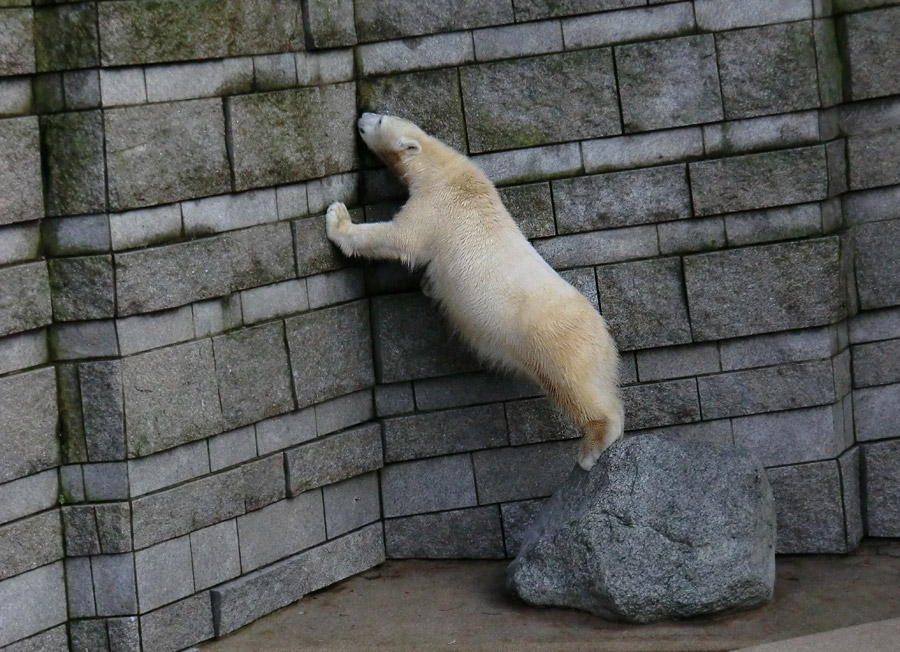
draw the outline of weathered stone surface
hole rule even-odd
[[[0,647],[65,622],[67,617],[63,562],[56,562],[16,576],[0,583],[0,601],[5,607],[0,613]]]
[[[122,360],[122,371],[129,457],[143,456],[211,435],[223,430],[223,419],[216,386],[212,346],[208,339],[152,351]]]
[[[849,66],[849,88],[852,99],[856,100],[900,93],[900,73],[894,63],[900,56],[900,47],[895,36],[900,26],[900,8],[895,7],[850,14],[843,19],[843,27],[846,34],[846,56]]]
[[[692,6],[680,2],[664,4],[658,7],[634,8],[612,14],[593,14],[569,19],[562,21],[563,37],[568,48],[588,47],[613,44],[622,42],[657,39],[674,36],[692,31],[694,27],[694,18]]]
[[[544,236],[551,236],[555,234],[554,210],[549,183],[536,183],[532,184],[502,188],[499,192],[502,201],[512,217],[527,238],[534,238]]]
[[[469,455],[463,454],[387,465],[381,472],[381,484],[383,513],[386,518],[474,506],[478,504],[473,469]]]
[[[315,406],[316,426],[318,435],[322,436],[370,420],[375,417],[372,401],[372,393],[369,388],[358,392],[333,399]]]
[[[108,69],[100,69],[100,79],[102,103],[104,107],[138,104],[143,104],[147,101],[146,80],[143,67],[129,67],[131,68]]]
[[[325,220],[321,217],[299,219],[292,223],[296,256],[299,276],[306,276],[317,273],[336,270],[347,265],[347,261],[327,237],[325,227]],[[351,210],[351,218],[358,222],[360,212]]]
[[[50,288],[47,267],[43,261],[0,269],[0,336],[33,329],[49,324],[51,317]]]
[[[138,315],[114,321],[118,338],[119,350],[123,356],[193,339],[195,335],[192,306],[183,306],[177,309],[149,314]]]
[[[419,72],[376,78],[359,82],[358,91],[359,106],[365,110],[402,117],[415,123],[428,133],[462,152],[466,151],[465,123],[456,69]]]
[[[470,151],[475,152],[520,148],[556,142],[615,134],[620,132],[612,57],[609,48],[547,55],[507,62],[491,63],[462,68],[460,74],[469,140]],[[566,102],[558,101],[565,96]]]
[[[716,42],[719,55],[719,68],[726,119],[732,119],[812,108],[819,104],[817,81],[816,56],[811,23],[807,21],[725,32],[717,35]],[[779,71],[778,75],[769,74],[775,69]]]
[[[817,144],[820,140],[819,111],[806,111],[802,112],[761,117],[704,125],[702,129],[704,144],[707,155],[731,154],[781,148],[793,146]]]
[[[101,553],[97,524],[94,509],[89,505],[79,505],[71,506],[67,505],[61,507],[61,515],[64,529],[65,545],[66,554],[70,557],[77,556],[96,555]]]
[[[250,325],[277,317],[304,311],[310,308],[307,289],[307,283],[305,279],[296,279],[279,283],[252,288],[241,293],[241,305],[244,325]]]
[[[622,169],[644,167],[699,158],[703,155],[704,143],[703,129],[697,127],[693,127],[586,141],[582,143],[585,172],[604,172]]]
[[[12,576],[55,561],[63,557],[62,530],[59,513],[53,510],[0,527],[0,581]]]
[[[606,231],[582,233],[562,236],[536,242],[534,247],[550,265],[557,269],[595,265],[615,262],[637,258],[643,258],[659,255],[659,245],[656,229],[652,224]]]
[[[168,61],[229,57],[260,52],[303,50],[303,29],[300,3],[289,0],[185,0],[162,0],[152,3],[104,4],[100,6],[99,23],[102,62],[105,67]]]
[[[11,376],[0,379],[0,446],[5,452],[0,458],[0,483],[35,473],[59,463],[59,446],[56,435],[57,424],[56,389],[55,375],[52,367]]]
[[[805,148],[704,161],[689,164],[689,170],[695,214],[706,215],[822,200],[827,197],[827,172],[824,147],[809,147]]]
[[[720,31],[765,24],[787,22],[813,18],[812,6],[804,0],[787,0],[774,5],[764,0],[700,0],[695,3],[698,26],[705,30]]]
[[[111,255],[106,255],[51,259],[48,263],[54,319],[58,321],[74,321],[110,318],[114,316],[115,304],[114,276]]]
[[[385,461],[391,462],[507,445],[506,420],[502,404],[490,405],[408,416],[385,420],[383,424],[384,429]]]
[[[321,310],[286,320],[287,339],[298,406],[303,407],[370,386],[373,382],[371,350],[371,337],[369,333],[369,312],[367,304],[361,301]],[[344,338],[340,341],[331,336],[339,332]]]
[[[710,218],[698,218],[662,223],[657,226],[661,254],[674,254],[693,253],[724,248],[727,242],[725,232],[724,221],[720,216]]]
[[[577,143],[563,143],[563,144],[512,150],[478,155],[474,159],[476,163],[493,183],[501,185],[530,182],[559,177],[571,176],[581,171],[582,165],[580,148]]]
[[[117,303],[118,314],[122,316],[174,307],[195,301],[224,295],[239,290],[285,280],[294,276],[294,262],[288,224],[281,223],[260,226],[193,241],[115,255]]]
[[[201,235],[243,228],[260,224],[278,221],[276,194],[274,188],[237,194],[222,195],[194,201],[183,202],[181,207],[186,235]]]
[[[691,329],[688,319],[688,311],[682,291],[683,283],[681,261],[678,257],[597,267],[598,292],[602,313],[619,348],[626,350],[687,343],[691,341]]]
[[[0,227],[0,264],[4,265],[31,260],[38,258],[41,235],[38,221],[27,223]]]
[[[824,461],[808,464],[773,468],[767,471],[775,498],[778,536],[776,551],[780,554],[800,553],[847,553],[840,475],[836,461]]]
[[[92,557],[92,574],[98,616],[107,616],[130,615],[137,611],[137,603],[133,554],[103,555]]]
[[[315,309],[362,298],[366,295],[365,281],[363,271],[357,267],[313,276],[307,279],[309,307]]]
[[[131,497],[136,497],[210,473],[210,465],[208,460],[207,443],[203,441],[191,443],[148,456],[128,461],[128,480]]]
[[[823,220],[821,207],[817,204],[801,204],[792,206],[770,209],[762,211],[753,211],[730,214],[725,216],[725,227],[729,245],[736,246],[781,240],[792,240],[822,233]]]
[[[331,539],[378,520],[381,514],[379,485],[377,473],[370,473],[327,486],[323,488],[323,499],[328,538]]]
[[[768,334],[720,342],[719,345],[723,371],[787,363],[829,358],[838,353],[837,334],[836,329],[824,327],[820,328]]]
[[[64,74],[63,82],[65,101],[67,108],[76,109],[87,109],[100,107],[101,101],[100,77],[98,71],[94,70],[83,70],[71,71]]]
[[[97,13],[94,5],[77,3],[37,8],[34,14],[35,56],[37,72],[97,67],[99,62],[97,27]]]
[[[58,626],[17,642],[4,648],[4,652],[65,652],[70,649],[67,634],[67,629],[64,623]]]
[[[203,592],[140,617],[141,644],[144,652],[165,652],[189,647],[214,636],[212,618],[210,593]]]
[[[285,463],[287,471],[287,482],[291,495],[296,495],[314,488],[340,481],[350,477],[381,468],[383,464],[380,427],[376,424],[365,425],[294,448],[285,453]]]
[[[244,464],[241,468],[245,489],[245,507],[247,511],[255,510],[283,499],[286,494],[286,476],[284,460],[281,455],[273,455]]]
[[[356,50],[356,61],[361,75],[365,77],[373,75],[454,66],[464,63],[474,61],[474,49],[472,39],[468,32],[456,32],[361,45]]]
[[[837,237],[755,247],[690,256],[683,261],[693,336],[696,340],[709,340],[827,324],[842,318],[845,309],[842,297],[840,271],[840,244]]]
[[[244,488],[240,469],[235,469],[190,482],[168,490],[133,500],[133,518],[134,544],[136,548],[142,548],[242,514],[244,510]]]
[[[900,441],[894,440],[863,445],[862,449],[865,495],[864,506],[865,514],[866,534],[875,537],[900,537]]]
[[[8,224],[21,221],[36,219],[43,216],[43,207],[38,119],[34,117],[25,117],[0,121],[0,187],[6,189],[0,197],[0,224]],[[3,39],[2,29],[0,25],[0,43]],[[0,68],[2,68],[2,53],[0,53]]]
[[[513,21],[512,0],[459,0],[449,3],[421,3],[414,0],[357,0],[355,4],[357,32],[361,41],[377,41],[440,32],[454,31],[505,23]]]
[[[256,425],[256,436],[258,453],[262,455],[313,439],[317,434],[314,408],[308,408],[260,422]]]
[[[221,99],[205,99],[112,109],[104,112],[110,208],[119,210],[186,198],[229,192],[231,187],[225,143],[224,116]],[[153,170],[155,174],[147,175],[146,170]]]
[[[235,520],[231,520],[190,533],[190,538],[194,580],[196,589],[199,591],[228,580],[240,574],[240,566],[239,545]]]
[[[577,441],[561,441],[480,451],[472,454],[479,503],[503,502],[547,496],[558,488],[568,472],[575,465]],[[515,474],[510,474],[508,469],[516,469]]]
[[[636,359],[639,378],[642,382],[706,374],[720,371],[718,346],[714,343],[661,348],[637,352]]]
[[[566,416],[546,399],[528,399],[506,403],[505,407],[510,443],[515,446],[519,445],[545,442],[579,437],[581,434]]]
[[[307,42],[314,48],[327,48],[356,45],[357,40],[356,31],[354,21],[354,0],[305,0],[303,4],[304,20]]]
[[[473,39],[477,61],[513,58],[559,51],[563,50],[563,35],[558,24],[552,21],[545,21],[521,25],[510,25],[481,29],[473,32]]]
[[[180,207],[177,203],[165,206],[109,215],[110,233],[113,249],[118,251],[173,241],[180,237],[182,229],[182,217]]]
[[[28,74],[35,71],[35,63],[33,29],[34,20],[31,8],[4,9],[0,15],[0,75],[9,75]]]
[[[296,181],[348,171],[356,166],[355,140],[356,120],[353,84],[337,84],[328,86],[294,89],[228,98],[235,185],[237,190]]]
[[[419,293],[380,296],[372,300],[373,332],[376,355],[376,371],[379,381],[385,383],[471,371],[478,368],[478,364],[460,340],[451,334],[451,329],[437,306]]]
[[[830,405],[812,408],[768,413],[732,419],[735,444],[753,452],[765,466],[776,466],[835,458],[844,449],[843,414]]]
[[[853,391],[853,412],[856,440],[861,441],[894,438],[900,433],[900,384],[886,385],[859,389]]]
[[[529,531],[515,561],[507,569],[507,588],[531,604],[576,607],[616,621],[647,622],[756,607],[765,604],[773,597],[775,576],[775,514],[772,493],[761,465],[749,455],[730,448],[708,446],[700,450],[688,443],[655,436],[640,436],[617,443],[589,474],[577,468],[546,506]]]
[[[96,215],[72,216],[63,218],[49,219],[41,221],[41,236],[46,252],[55,256],[63,256],[102,253],[109,251],[111,246],[109,223],[108,217],[103,214]]]
[[[290,372],[282,322],[276,322],[253,328],[240,330],[230,334],[214,338],[213,343],[219,392],[225,424],[230,429],[289,411],[294,407]]]
[[[134,558],[140,612],[145,613],[191,594],[194,590],[189,537],[185,536],[167,541],[136,552]]]
[[[310,491],[293,498],[277,502],[262,509],[247,514],[237,519],[242,569],[245,573],[321,543],[326,540],[325,519],[321,491]]]
[[[849,168],[849,182],[851,190],[858,190],[872,187],[891,185],[900,183],[900,175],[893,164],[896,151],[900,145],[900,130],[867,136],[857,136],[847,139],[847,164]]]
[[[900,305],[900,219],[855,226],[855,255],[856,275],[860,306],[864,310]]]
[[[518,21],[528,21],[543,18],[589,13],[629,7],[640,6],[646,4],[644,0],[515,0],[516,17]]]
[[[56,506],[60,490],[56,469],[35,474],[0,486],[0,523],[4,523]]]
[[[623,388],[622,395],[626,415],[625,430],[636,430],[699,421],[701,417],[696,381],[692,378],[687,379],[630,386]]]
[[[106,625],[106,621],[102,619],[87,619],[85,620],[74,620],[69,623],[69,635],[71,646],[76,649],[89,650],[95,649],[100,650],[108,650],[109,646],[108,635]]]
[[[416,407],[422,410],[433,410],[540,396],[542,392],[536,385],[521,376],[492,372],[480,372],[418,381],[414,383]]]
[[[109,462],[105,463],[86,464],[82,467],[86,501],[101,501],[120,500],[128,498],[128,476],[125,462]]]
[[[895,383],[900,383],[900,367],[897,363],[900,358],[900,338],[881,342],[868,343],[852,347],[853,382],[855,387],[863,387]]]
[[[501,504],[501,510],[502,524],[507,558],[514,558],[521,548],[525,536],[530,526],[539,513],[547,499],[537,499]]]
[[[413,397],[412,383],[407,382],[390,385],[384,385],[380,384],[375,386],[374,393],[375,408],[377,416],[382,417],[386,417],[411,412],[415,409],[414,396]]]
[[[385,520],[385,545],[387,559],[417,559],[499,559],[505,557],[502,531],[498,506],[493,505],[475,508],[449,511],[433,514],[425,514]]]
[[[381,524],[375,524],[220,586],[211,591],[216,636],[221,636],[279,608],[294,602],[307,593],[322,588],[351,575],[368,569],[384,561],[384,546]]]
[[[580,177],[552,182],[559,233],[588,231],[687,218],[691,216],[691,202],[685,166],[678,165]]]
[[[78,366],[78,375],[80,399],[87,459],[93,462],[119,460],[124,457],[126,448],[125,443],[121,368],[118,360],[89,362]]]
[[[721,120],[723,116],[716,66],[715,44],[712,35],[697,35],[673,39],[621,46],[616,49],[616,66],[620,89],[625,132],[641,131]]]
[[[131,617],[106,618],[107,631],[110,644],[110,651],[114,650],[117,652],[135,652],[140,648],[141,642],[138,619]]]
[[[104,503],[95,505],[94,509],[97,528],[97,534],[101,552],[105,554],[128,552],[133,549],[131,526],[131,512],[129,503],[124,502]]]

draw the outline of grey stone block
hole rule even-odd
[[[295,601],[307,593],[324,587],[348,576],[368,569],[384,561],[384,546],[381,524],[374,524],[365,528],[220,586],[211,591],[216,636],[221,636]]]
[[[900,54],[896,40],[894,36],[900,24],[900,9],[895,7],[851,14],[844,18],[842,27],[846,34],[846,55],[849,71],[849,88],[851,99],[856,100],[892,94],[900,92],[900,75],[891,61],[895,61]]]
[[[57,407],[59,416],[60,444],[62,448],[62,459],[64,463],[87,462],[87,449],[82,407],[78,365],[62,363],[58,363],[56,367],[57,385],[58,394],[57,399]]]
[[[737,213],[725,216],[725,227],[729,245],[736,246],[781,240],[792,240],[822,233],[823,227],[822,211],[819,204],[801,204],[793,206],[766,210]]]
[[[348,83],[328,86],[295,89],[229,98],[228,102],[231,130],[231,150],[234,163],[235,187],[239,190],[260,186],[284,183],[351,170],[356,164],[354,136],[356,119],[353,86]],[[264,139],[259,138],[261,133],[267,134]],[[301,121],[296,116],[305,116]]]
[[[309,408],[259,422],[256,426],[256,437],[258,453],[262,455],[313,439],[317,435],[314,408]]]
[[[70,321],[111,318],[115,312],[114,277],[111,255],[71,257],[48,260],[48,264],[54,319],[58,321]]]
[[[423,558],[428,559],[499,559],[505,557],[502,531],[498,506],[491,505],[482,507],[385,520],[385,542],[386,554],[389,559]]]
[[[131,68],[105,69],[100,70],[100,78],[102,102],[104,107],[120,106],[147,103],[147,92],[145,70],[141,67],[133,67]]]
[[[55,509],[0,527],[0,580],[4,579],[55,561],[63,557],[62,527],[59,514]]]
[[[577,441],[560,441],[476,452],[472,454],[474,470],[478,491],[478,502],[482,504],[511,501],[548,496],[554,492],[575,464]]]
[[[55,256],[101,253],[108,251],[111,244],[108,215],[102,214],[45,219],[41,224],[41,238],[46,251]]]
[[[231,188],[225,144],[225,126],[221,100],[205,99],[107,110],[104,114],[110,205],[117,210],[150,205],[184,198],[229,192]],[[147,169],[157,170],[155,175],[144,174]]]
[[[136,499],[132,502],[134,543],[136,548],[143,548],[237,516],[244,513],[244,492],[242,470],[238,468],[189,482],[168,490]]]
[[[357,41],[356,30],[354,22],[354,5],[353,0],[340,0],[336,3],[332,0],[305,0],[303,4],[304,25],[306,30],[306,38],[312,48],[324,48],[355,45]]]
[[[841,411],[831,406],[822,406],[813,408],[768,413],[733,419],[732,424],[735,444],[752,451],[766,467],[800,463],[835,458],[840,454],[844,447],[843,416]]]
[[[65,563],[67,601],[70,618],[82,618],[96,615],[90,559],[89,557],[66,558]]]
[[[106,625],[106,621],[102,619],[90,619],[88,620],[74,620],[69,623],[69,635],[71,647],[76,650],[99,650],[104,651],[109,649],[108,635]]]
[[[31,8],[20,8],[18,9],[5,9],[0,16],[0,74],[5,75],[27,74],[35,71],[35,60],[33,31],[34,17]]]
[[[506,422],[503,406],[499,404],[490,405],[399,417],[383,421],[384,435],[385,461],[392,462],[508,445]]]
[[[59,482],[55,468],[0,485],[0,525],[55,506],[60,492]],[[64,468],[61,477],[65,477]]]
[[[211,595],[207,592],[203,592],[140,617],[141,644],[144,652],[168,652],[172,650],[183,649],[214,636],[211,606]]]
[[[63,75],[58,73],[48,73],[32,76],[32,107],[45,112],[60,112],[65,110],[64,101],[64,92],[62,80]]]
[[[80,398],[87,457],[92,462],[121,460],[125,457],[126,448],[124,422],[121,366],[118,360],[87,362],[77,366],[80,386]]]
[[[5,374],[10,372],[41,365],[47,362],[49,357],[47,343],[47,336],[45,330],[35,330],[0,339],[0,374]]]
[[[309,299],[309,308],[315,309],[361,298],[365,296],[365,282],[362,270],[352,268],[313,276],[306,279]]]
[[[811,22],[805,21],[722,33],[716,36],[722,92],[726,118],[733,119],[812,108],[819,105],[815,48]],[[768,73],[776,66],[780,74],[774,77]]]
[[[900,305],[900,239],[900,219],[861,225],[854,228],[855,236],[855,269],[859,296],[860,308],[864,310]]]
[[[306,314],[286,320],[286,332],[298,406],[302,407],[371,386],[374,380],[372,366],[369,312],[367,302],[360,301]],[[342,333],[343,341],[333,340],[333,333]]]
[[[677,257],[657,260],[627,263],[597,268],[598,293],[602,312],[619,347],[625,350],[687,343],[691,341],[691,327],[688,320],[688,310],[682,290],[683,284],[681,261]]]
[[[127,461],[130,497],[136,497],[210,473],[210,467],[206,441],[198,441],[157,453],[150,456]]]
[[[861,495],[861,455],[859,447],[854,447],[840,456],[838,460],[841,478],[845,516],[845,525],[848,549],[852,550],[857,547],[864,535],[863,509]]]
[[[703,132],[699,127],[695,127],[585,141],[582,144],[585,172],[604,172],[630,168],[643,167],[699,158],[703,156],[704,146]]]
[[[374,395],[375,409],[377,416],[382,417],[394,416],[400,414],[411,412],[415,409],[414,397],[411,383],[397,383],[390,385],[376,385],[374,389]]]
[[[500,190],[500,197],[509,212],[527,238],[533,238],[545,236],[551,236],[555,234],[555,227],[553,205],[549,183],[536,183],[527,185],[507,187]]]
[[[308,296],[306,279],[298,279],[249,289],[241,292],[241,302],[244,324],[249,325],[263,321],[307,310],[310,306]]]
[[[266,189],[252,192],[211,197],[194,201],[183,202],[181,206],[184,224],[185,236],[202,235],[243,228],[278,221],[275,189]]]
[[[278,502],[260,510],[249,513],[237,519],[241,553],[241,565],[244,572],[250,571],[321,543],[326,540],[325,521],[321,491],[316,490],[304,493],[294,498]]]
[[[357,0],[355,4],[357,32],[361,41],[379,41],[425,34],[469,29],[513,21],[512,0],[491,0],[487,3],[476,0],[462,0],[449,4],[422,5],[414,0],[402,0],[388,3],[383,0]]]
[[[694,27],[694,17],[691,5],[681,2],[656,7],[636,8],[612,14],[595,14],[562,20],[563,35],[567,48],[591,47],[632,41],[658,39],[675,36],[692,31]]]
[[[110,618],[106,619],[107,630],[110,646],[110,652],[139,652],[141,644],[138,619],[134,616],[130,617]]]
[[[461,341],[452,335],[452,330],[436,305],[419,293],[388,295],[374,298],[372,302],[373,318],[373,333],[376,355],[376,370],[379,381],[385,383],[471,371],[479,366],[472,355]]]
[[[663,254],[693,253],[724,248],[727,242],[723,218],[718,217],[698,218],[662,223],[657,226],[660,251]]]
[[[99,63],[98,40],[96,24],[97,16],[96,6],[80,4],[66,4],[62,6],[41,7],[34,10],[35,64],[39,72],[54,70],[97,67]]]
[[[184,306],[178,309],[151,314],[139,315],[117,320],[115,322],[120,351],[123,356],[189,340],[194,338],[195,332],[193,317],[193,311],[191,306]]]
[[[101,552],[105,554],[128,552],[133,549],[131,529],[131,512],[129,503],[125,502],[105,503],[95,505],[94,509]]]
[[[540,396],[542,392],[531,382],[519,376],[505,375],[498,373],[483,372],[481,373],[465,374],[449,377],[416,381],[415,386],[416,407],[420,410],[432,410],[473,405]]]
[[[896,364],[900,357],[900,339],[896,339],[859,345],[852,347],[853,387],[863,387],[896,383],[900,383],[900,367]]]
[[[40,150],[38,120],[32,116],[0,121],[0,160],[0,185],[8,189],[0,201],[0,225],[41,218],[43,211]],[[0,44],[5,39],[0,26]],[[0,52],[0,69],[3,65],[3,56]]]
[[[858,389],[853,391],[853,413],[856,437],[857,441],[866,441],[896,437],[900,432],[900,384],[887,385]]]
[[[236,520],[230,520],[191,533],[190,541],[195,589],[200,591],[238,576],[241,572],[239,548]]]
[[[226,63],[222,61],[206,61],[174,65],[148,67],[144,69],[144,80],[147,98],[150,102],[173,101],[215,96],[225,93],[241,91],[240,85],[232,80],[226,80]],[[253,72],[252,59],[248,59],[251,79]],[[117,69],[123,72],[130,69]]]
[[[296,53],[296,63],[299,85],[306,85],[327,84],[354,80],[355,70],[354,58],[352,49],[344,49],[310,53]]]
[[[0,646],[8,644],[59,624],[67,620],[63,562],[56,562],[0,582],[0,601],[5,607],[0,613]]]
[[[280,220],[306,216],[309,212],[308,203],[308,196],[307,192],[308,184],[303,183],[280,186],[276,188],[276,199],[278,218]]]
[[[380,113],[399,116],[415,123],[428,133],[460,151],[466,152],[466,139],[465,124],[457,70],[450,69],[419,72],[383,77],[360,81],[358,87],[358,100],[361,107]]]
[[[837,461],[824,461],[807,464],[774,468],[767,471],[775,499],[777,524],[777,539],[776,552],[780,554],[801,553],[847,553],[841,487]]]
[[[462,68],[460,73],[470,151],[477,152],[519,148],[620,133],[612,55],[608,48],[546,55],[512,61],[491,63]],[[566,97],[566,103],[557,102],[560,97]]]
[[[647,3],[643,0],[515,0],[516,17],[517,21],[528,21],[543,18],[604,11],[622,8],[640,6]]]
[[[275,90],[294,87],[297,85],[297,73],[295,56],[291,53],[254,57],[255,84],[257,89],[261,91]]]
[[[569,176],[582,170],[581,150],[574,142],[556,145],[519,149],[503,152],[483,154],[473,157],[476,163],[493,183],[500,185],[531,182],[551,178]]]
[[[309,181],[306,185],[307,189],[308,212],[319,214],[324,213],[329,205],[335,201],[341,201],[350,205],[358,204],[359,198],[359,186],[360,182],[358,173],[351,172],[342,174],[336,174],[322,178]]]
[[[520,550],[525,534],[545,503],[543,499],[507,503],[500,505],[503,532],[507,557],[514,558]]]
[[[824,148],[819,146],[690,163],[689,170],[695,214],[706,215],[822,200],[827,197],[827,173]]]
[[[137,612],[134,559],[132,553],[94,556],[91,561],[97,612],[99,616],[131,615]]]
[[[830,360],[813,362],[794,363],[764,368],[726,373],[698,378],[698,384],[703,415],[706,419],[730,416],[738,416],[821,405],[833,403],[839,398],[835,394],[833,371]]]
[[[636,430],[699,421],[701,417],[696,381],[693,378],[623,387],[622,397],[625,408],[626,419],[625,426],[626,430]]]
[[[285,461],[287,472],[287,479],[290,495],[297,495],[305,491],[383,467],[383,458],[380,427],[376,423],[362,426],[306,444],[285,452]]]
[[[896,537],[900,531],[900,489],[900,441],[885,441],[862,446],[865,523],[867,535],[878,537]]]
[[[60,457],[59,446],[56,435],[57,425],[56,388],[55,374],[52,367],[14,375],[0,379],[0,446],[5,453],[0,459],[0,481],[5,482],[35,473],[59,464]]]
[[[165,206],[109,215],[111,237],[113,249],[117,251],[173,241],[180,237],[182,228],[181,210],[179,203]]]
[[[37,221],[23,224],[16,224],[5,227],[0,227],[0,264],[5,265],[38,258],[41,237],[39,225]]]
[[[46,263],[42,261],[0,269],[0,336],[33,329],[48,324],[51,320],[51,297],[48,273]]]
[[[723,116],[722,103],[716,71],[716,56],[714,38],[710,35],[697,35],[645,43],[621,46],[616,49],[616,65],[622,105],[622,118],[626,132],[641,131],[721,120]]]
[[[198,0],[160,5],[101,6],[99,13],[99,32],[102,45],[101,58],[103,66],[111,66],[180,60],[219,58],[262,52],[303,50],[303,29],[300,3],[283,0],[232,0],[211,4]]]
[[[731,420],[726,418],[712,421],[706,421],[644,429],[625,435],[632,436],[656,435],[675,438],[693,442],[698,445],[703,446],[710,445],[729,446],[734,445]]]
[[[347,261],[340,254],[338,249],[328,240],[325,230],[325,220],[319,217],[298,220],[292,223],[297,264],[300,277],[338,269],[347,265]]]
[[[242,323],[241,293],[235,293],[222,298],[192,304],[194,321],[195,337],[201,337],[218,334],[239,327]]]
[[[32,98],[32,93],[31,80],[25,76],[18,78],[7,78],[0,80],[0,115],[7,116],[19,116],[28,114],[31,110]]]
[[[724,371],[786,363],[829,358],[838,353],[837,330],[833,327],[820,328],[770,334],[719,342],[722,365]]]
[[[582,294],[590,302],[594,309],[599,311],[599,302],[595,269],[590,268],[577,269],[567,270],[560,272],[560,276]]]
[[[505,403],[505,410],[509,433],[509,441],[513,446],[581,437],[580,433],[570,420],[546,399],[528,399]]]
[[[806,111],[782,115],[767,116],[708,125],[703,125],[703,139],[707,156],[748,152],[792,146],[818,144],[820,136],[819,111]]]
[[[849,168],[849,185],[851,190],[858,190],[878,186],[891,185],[900,183],[900,176],[893,165],[885,165],[886,161],[891,161],[900,145],[900,130],[896,131],[868,136],[855,136],[847,140],[847,164]]]
[[[563,51],[563,34],[558,21],[545,21],[521,25],[513,25],[481,29],[473,32],[475,54],[478,61],[487,61]]]
[[[60,511],[63,523],[66,553],[67,557],[101,554],[97,524],[93,507],[81,505],[76,506],[63,506]]]
[[[208,442],[210,470],[214,472],[237,464],[255,457],[257,453],[256,438],[256,432],[254,426],[247,426],[209,438]]]
[[[122,372],[129,457],[143,456],[211,435],[223,430],[223,419],[216,386],[212,344],[209,340],[201,340],[140,354],[122,361]]]
[[[813,17],[812,6],[804,0],[789,0],[774,6],[764,0],[700,0],[695,3],[698,28],[710,31],[721,31],[753,26],[810,19]]]
[[[841,289],[840,266],[840,244],[838,238],[824,238],[815,240],[763,246],[685,257],[684,268],[693,335],[696,340],[711,340],[773,331],[822,325],[839,320],[846,312]]]
[[[129,488],[129,479],[125,462],[109,462],[111,463],[87,464],[82,466],[86,501],[99,501],[120,500],[128,498]]]
[[[691,202],[685,167],[678,165],[573,178],[552,182],[553,194],[558,226],[560,233],[569,233],[627,226],[687,218],[691,216]]]
[[[900,338],[900,307],[856,314],[849,323],[849,341],[855,344],[880,340]]]
[[[381,472],[382,505],[385,517],[403,516],[413,514],[474,506],[478,504],[472,462],[468,454],[463,454],[388,465]]]
[[[241,426],[289,411],[294,408],[289,367],[282,323],[276,322],[253,328],[236,331],[230,334],[214,338],[213,342],[219,393],[225,425],[230,428]]]
[[[595,265],[615,262],[637,258],[644,258],[659,255],[659,247],[656,228],[653,224],[599,232],[590,232],[561,236],[536,242],[535,249],[550,265],[557,269]]]
[[[69,648],[69,641],[67,635],[67,630],[65,625],[58,626],[17,642],[9,646],[3,648],[4,652],[66,652]]]
[[[286,496],[286,473],[284,460],[282,454],[277,454],[250,462],[241,467],[245,492],[245,507],[247,511],[255,510],[280,500]]]
[[[720,371],[719,349],[717,343],[706,343],[645,350],[636,352],[638,375],[641,382],[660,380],[713,373]]]
[[[189,537],[184,536],[179,538],[170,540],[134,553],[134,560],[140,613],[145,613],[194,593],[194,585]]]
[[[61,215],[79,213],[94,213],[106,210],[106,175],[104,157],[104,126],[101,111],[87,111],[41,117],[41,132],[42,148],[45,153],[44,166],[46,172],[45,199],[47,215]]]
[[[826,19],[824,20],[815,20],[813,24],[820,95],[822,105],[827,107],[836,105],[842,102],[844,98],[843,80],[842,47],[839,45],[835,21]]]
[[[323,488],[323,500],[327,533],[329,540],[380,519],[381,514],[379,485],[377,474],[371,473],[346,480]]]
[[[375,415],[374,413],[371,390],[367,389],[356,393],[350,394],[316,405],[315,410],[317,435],[322,436],[373,419]]]

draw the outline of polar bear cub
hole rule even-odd
[[[558,275],[535,251],[504,207],[495,188],[474,163],[408,121],[392,116],[364,113],[357,124],[364,142],[409,187],[409,200],[389,223],[353,224],[343,203],[332,203],[326,214],[327,235],[347,256],[400,260],[410,267],[425,267],[425,292],[439,302],[452,325],[482,358],[501,367],[517,370],[532,378],[577,425],[583,434],[577,463],[587,471],[594,465],[603,451],[623,435],[624,415],[618,388],[618,353],[603,318],[582,295]]]

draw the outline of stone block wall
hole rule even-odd
[[[325,238],[322,214],[332,200],[346,201],[356,221],[389,219],[404,193],[356,140],[355,118],[363,109],[402,114],[471,156],[499,186],[507,206],[540,253],[603,312],[621,348],[629,434],[652,433],[751,447],[768,467],[778,503],[779,552],[848,552],[865,536],[900,537],[900,237],[900,4],[892,0],[564,0],[458,0],[435,4],[420,0],[0,1],[0,445],[0,605],[0,650],[177,650],[232,631],[315,590],[393,557],[500,558],[515,555],[523,528],[573,465],[577,434],[526,381],[486,370],[454,339],[412,275],[397,265],[344,260]]]

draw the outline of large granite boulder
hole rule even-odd
[[[507,570],[507,587],[515,594],[533,605],[574,607],[614,620],[641,623],[758,607],[772,599],[775,577],[775,516],[773,496],[763,467],[746,451],[649,435],[630,437],[613,446],[589,473],[576,468],[529,527],[518,555]]]

